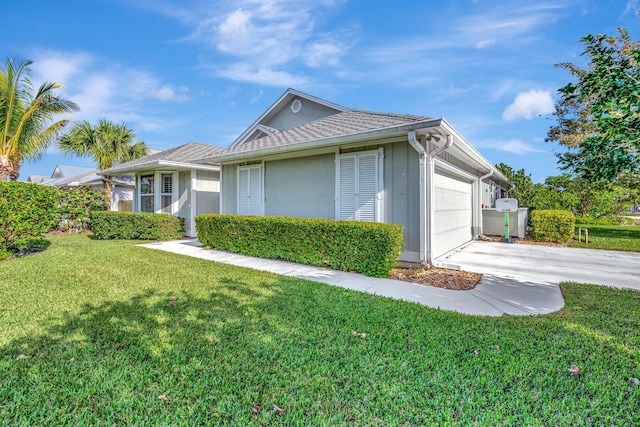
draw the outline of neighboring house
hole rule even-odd
[[[117,176],[109,180],[111,184],[111,196],[110,209],[113,211],[131,211],[132,207],[135,184],[134,178],[123,176]],[[90,186],[93,190],[103,191],[105,178],[97,175],[96,169],[89,172],[74,176],[49,180],[43,182],[44,185],[51,185],[60,188],[65,188],[83,186]]]
[[[103,191],[103,177],[97,175],[97,171],[89,167],[84,167],[64,165],[57,165],[50,177],[35,175],[29,176],[27,182],[29,182],[52,186],[59,188],[78,187],[76,186],[87,185],[96,190]],[[118,176],[109,181],[112,183],[112,199],[110,203],[110,209],[114,211],[123,210],[131,210],[135,184],[135,180],[128,177],[122,177]]]
[[[50,176],[38,175],[29,175],[26,182],[38,184],[42,183],[43,179],[44,180],[50,179]]]
[[[346,108],[292,89],[288,90],[227,149],[204,155],[193,163],[214,168],[221,167],[220,212],[230,214],[287,216],[374,221],[404,225],[404,250],[400,260],[431,264],[434,259],[482,234],[482,205],[492,205],[503,189],[510,186],[509,181],[444,119],[400,114],[381,113]],[[111,173],[126,172],[116,167]]]
[[[219,166],[195,163],[196,160],[212,156],[224,151],[223,148],[192,142],[174,148],[148,155],[139,159],[121,164],[107,170],[98,172],[99,176],[109,175],[128,176],[135,180],[136,187],[133,210],[146,212],[167,213],[185,218],[186,236],[196,236],[194,216],[204,213],[219,213],[220,177]]]

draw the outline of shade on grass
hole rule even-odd
[[[7,424],[75,425],[80,424],[287,424],[361,424],[381,425],[447,423],[460,424],[544,424],[548,425],[603,424],[629,425],[640,422],[640,387],[628,378],[640,378],[640,292],[564,283],[567,306],[561,312],[541,317],[483,318],[439,311],[414,304],[133,246],[129,241],[92,241],[85,236],[56,237],[46,253],[0,263],[0,420]],[[571,364],[582,366],[579,376],[569,376]],[[351,331],[367,334],[366,338],[355,337]]]

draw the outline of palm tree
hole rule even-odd
[[[66,118],[54,122],[54,115],[64,113],[70,113],[78,110],[78,106],[73,102],[56,94],[55,90],[61,88],[60,84],[52,82],[44,82],[35,93],[30,77],[32,61],[7,58],[3,63],[0,72],[0,180],[6,181],[7,177],[15,181],[19,175],[20,168],[24,160],[34,160],[40,158],[50,143],[54,141],[63,128],[70,121]]]
[[[97,164],[99,170],[106,170],[118,164],[145,156],[148,151],[146,144],[141,141],[134,142],[135,133],[124,124],[116,124],[102,118],[94,128],[88,121],[77,122],[68,133],[61,136],[58,142],[59,150],[66,155],[74,155],[92,158]],[[111,201],[111,182],[114,176],[105,176],[103,180],[104,184],[104,190],[108,200]]]

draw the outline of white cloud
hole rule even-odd
[[[537,149],[531,144],[525,143],[520,140],[516,139],[512,139],[499,146],[496,146],[495,148],[516,154],[523,154],[537,152],[544,152],[544,150]]]
[[[508,106],[502,114],[503,119],[508,122],[521,118],[530,119],[538,115],[543,115],[552,113],[554,110],[554,103],[549,92],[533,89],[528,92],[522,92],[517,95],[513,103]]]
[[[316,33],[321,23],[321,17],[344,1],[342,0],[230,0],[217,2],[187,3],[179,10],[174,6],[145,2],[142,7],[148,7],[178,19],[193,29],[187,40],[212,46],[217,52],[230,56],[234,63],[225,67],[206,65],[206,59],[204,67],[216,70],[217,75],[237,81],[277,86],[305,83],[308,79],[295,76],[287,71],[292,65],[303,64],[312,68],[329,65],[335,67],[348,50],[347,46],[334,40],[328,40],[325,35]],[[334,34],[343,30],[331,30]]]
[[[532,144],[524,142],[518,139],[513,139],[506,141],[481,141],[477,143],[477,146],[485,148],[489,148],[497,150],[511,153],[521,155],[530,153],[545,152],[545,150],[538,149]]]
[[[188,100],[188,88],[165,83],[144,70],[125,67],[84,52],[79,53],[55,51],[41,51],[34,54],[34,82],[38,83],[47,80],[64,84],[63,95],[78,104],[80,111],[73,114],[73,119],[93,121],[103,117],[116,122],[123,121],[137,129],[157,130],[169,125],[166,120],[152,117],[142,105],[145,100],[168,102],[182,102]]]
[[[279,71],[268,67],[264,67],[242,62],[238,62],[227,67],[218,69],[217,74],[222,77],[237,81],[248,82],[259,84],[263,84],[271,86],[278,86],[285,87],[302,85],[308,81],[304,76],[296,76],[284,71]]]
[[[334,43],[322,42],[324,43],[315,43],[309,46],[307,54],[306,64],[311,67],[334,66],[338,66],[340,57],[344,54],[344,48]]]
[[[480,50],[496,44],[512,44],[520,38],[526,37],[535,30],[558,19],[557,12],[562,6],[545,3],[535,4],[526,4],[518,3],[514,6],[492,8],[487,12],[469,15],[461,19],[455,27],[455,37],[451,40],[453,44],[471,44]]]
[[[36,75],[35,81],[39,82],[46,81],[52,81],[64,85],[70,83],[73,78],[77,77],[78,73],[84,68],[93,60],[92,56],[86,53],[52,52],[41,52],[37,55],[37,59],[32,67]]]
[[[624,11],[622,15],[622,17],[627,16],[625,15],[633,14],[639,16],[640,16],[640,8],[638,2],[638,0],[628,0]]]

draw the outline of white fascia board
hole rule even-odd
[[[488,172],[492,169],[493,173],[492,178],[510,186],[510,183],[506,177],[498,170],[461,135],[443,118],[441,127],[444,132],[449,134],[455,139],[454,146],[463,151],[469,158]]]
[[[268,155],[305,150],[316,148],[350,144],[363,141],[380,139],[397,135],[403,135],[410,131],[416,131],[440,126],[442,119],[431,119],[427,120],[403,125],[377,129],[370,131],[362,132],[306,141],[298,143],[288,144],[260,149],[220,155],[196,160],[197,163],[217,163],[217,164],[253,158],[260,158]]]
[[[100,176],[109,175],[115,176],[118,175],[125,175],[129,174],[131,175],[144,170],[156,169],[160,167],[166,167],[173,168],[177,170],[188,170],[192,169],[201,170],[208,170],[219,171],[219,165],[206,165],[198,163],[187,163],[158,160],[139,164],[132,166],[120,168],[112,168],[108,170],[95,172]]]

